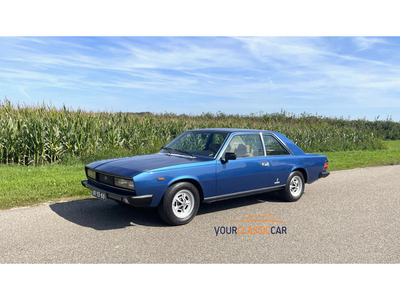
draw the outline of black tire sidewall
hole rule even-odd
[[[200,203],[200,198],[199,193],[196,187],[192,184],[188,182],[180,182],[170,186],[166,191],[160,204],[158,208],[161,218],[168,223],[172,225],[183,225],[188,223],[194,218],[198,211]],[[188,216],[184,218],[180,218],[175,215],[172,209],[172,202],[176,194],[182,190],[189,190],[193,194],[194,198],[194,206],[192,212]]]

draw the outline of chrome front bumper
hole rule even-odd
[[[119,191],[115,189],[105,187],[89,181],[85,180],[81,182],[84,187],[90,190],[99,192],[104,194],[106,199],[114,200],[115,201],[124,203],[136,207],[143,207],[150,206],[152,199],[153,195],[144,195],[138,196],[134,194],[128,193],[130,192]]]

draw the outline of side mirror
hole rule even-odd
[[[226,152],[225,155],[225,159],[223,159],[220,161],[224,164],[228,162],[230,160],[236,160],[237,157],[235,153],[231,152]]]

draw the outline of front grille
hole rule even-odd
[[[118,177],[117,175],[105,173],[101,173],[96,170],[97,169],[86,168],[86,173],[88,180],[92,182],[92,184],[95,183],[99,184],[101,189],[104,189],[104,186],[108,186],[118,190],[119,192],[124,191],[128,191],[131,193],[130,194],[135,191],[130,189],[120,187],[115,185],[114,180],[114,178],[124,178],[129,179],[126,177]],[[133,178],[129,178],[130,181]]]
[[[114,185],[114,180],[113,176],[108,175],[100,173],[98,173],[98,181],[112,186]]]

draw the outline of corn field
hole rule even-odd
[[[281,132],[291,139],[306,152],[321,152],[345,150],[366,150],[381,149],[383,145],[382,139],[393,138],[400,138],[400,124],[389,120],[371,122],[363,120],[354,121],[328,118],[303,114],[299,116],[289,114],[285,112],[270,114],[232,115],[204,113],[197,116],[190,115],[160,114],[146,113],[142,114],[75,111],[65,107],[58,109],[49,105],[25,106],[13,105],[6,98],[0,105],[0,164],[41,165],[51,163],[61,163],[71,158],[87,160],[99,153],[105,152],[114,157],[122,153],[132,155],[138,155],[156,152],[183,131],[196,128],[249,128],[271,130]],[[391,131],[384,129],[389,121]]]

